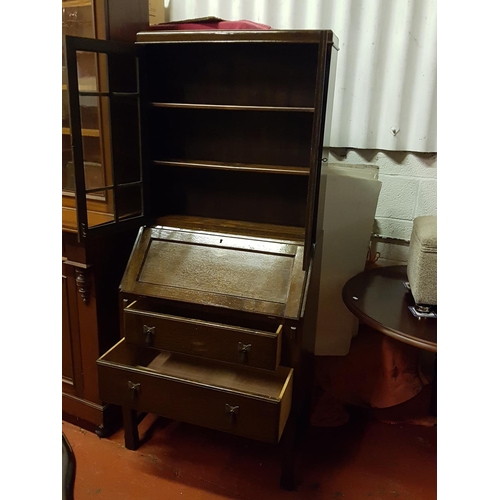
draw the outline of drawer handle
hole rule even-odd
[[[238,342],[238,351],[240,355],[240,362],[243,363],[247,363],[248,359],[248,353],[251,349],[251,344],[245,344],[241,342]]]
[[[236,416],[238,415],[240,406],[234,406],[227,404],[225,406],[225,410],[226,414],[228,414],[230,418],[230,422],[233,424],[236,420]]]
[[[134,399],[136,395],[140,392],[140,388],[141,384],[139,383],[134,383],[130,381],[128,381],[128,388],[131,392],[131,396],[133,400]]]
[[[152,326],[143,325],[143,333],[146,334],[146,342],[149,346],[150,345],[153,343],[155,332],[155,328],[156,327]]]

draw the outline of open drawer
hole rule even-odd
[[[166,309],[154,304],[150,301],[140,299],[133,302],[124,309],[124,331],[127,342],[232,363],[276,371],[280,361],[282,325],[278,325],[262,320],[233,320],[233,324],[217,322],[210,315],[192,311],[189,318],[181,316],[182,312],[174,309]]]
[[[280,439],[290,411],[291,403],[293,370],[280,366],[275,372],[249,369],[203,359],[132,345],[123,339],[97,361],[98,367],[100,398],[106,402],[141,411],[153,413],[174,419],[263,441],[275,443]]]

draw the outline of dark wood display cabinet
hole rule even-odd
[[[63,35],[62,98],[62,355],[62,404],[63,418],[104,435],[119,424],[121,417],[119,410],[102,401],[98,393],[96,359],[119,339],[119,303],[117,290],[136,232],[104,235],[91,241],[78,237],[78,218],[75,193],[75,174],[72,150],[72,127],[70,121],[67,68],[65,58],[65,39]],[[62,34],[110,40],[133,41],[138,31],[147,29],[149,23],[148,0],[62,0]],[[94,95],[87,95],[80,98],[80,130],[83,140],[84,171],[86,186],[90,188],[106,184],[111,176],[112,152],[110,146],[109,108],[105,99]],[[97,92],[105,85],[106,75],[105,61],[93,54],[83,53],[78,55],[77,79],[81,91]],[[112,198],[103,191],[88,193],[89,217],[93,220],[109,220],[113,214]]]
[[[317,234],[319,180],[329,69],[337,40],[331,31],[257,31],[149,31],[137,33],[135,44],[122,44],[71,37],[66,39],[73,145],[79,238],[86,241],[135,228],[137,236],[120,284],[122,339],[97,359],[99,392],[102,401],[122,407],[126,448],[135,449],[140,445],[137,426],[140,414],[151,413],[270,443],[281,442],[285,451],[281,482],[287,488],[293,487],[294,449],[312,385],[312,354],[307,352],[305,338],[314,335],[315,290],[312,267]],[[78,130],[82,97],[99,97],[109,99],[111,129],[112,173],[109,182],[90,186],[85,176],[82,135]],[[107,89],[94,93],[77,89],[77,56],[85,52],[107,60]],[[88,194],[101,193],[114,201],[113,220],[93,220]]]

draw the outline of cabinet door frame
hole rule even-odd
[[[68,76],[68,90],[70,114],[71,142],[75,175],[75,186],[76,208],[78,240],[99,237],[121,230],[125,230],[144,225],[147,221],[149,211],[146,172],[143,167],[146,163],[141,144],[141,114],[142,102],[140,98],[137,52],[134,44],[69,36],[66,36],[66,64]],[[120,166],[114,163],[112,151],[110,155],[111,178],[107,185],[97,189],[87,189],[85,183],[83,137],[81,124],[80,99],[81,95],[92,95],[100,98],[104,97],[110,99],[109,124],[111,150],[121,147],[113,137],[113,123],[117,124],[113,111],[127,100],[136,99],[137,105],[137,114],[136,121],[130,121],[130,126],[137,128],[137,180],[118,183],[120,176]],[[117,91],[112,88],[104,89],[107,91],[80,92],[78,82],[77,51],[91,52],[106,55],[108,86],[117,79],[114,75],[120,65],[110,65],[110,60],[115,56],[134,58],[133,70],[135,74],[128,73],[129,80],[135,80],[135,91]],[[90,228],[88,217],[88,204],[87,195],[99,189],[112,192],[113,196],[112,220]],[[118,204],[126,197],[120,193],[128,188],[137,188],[140,199],[140,207],[135,214],[121,218],[118,214]]]

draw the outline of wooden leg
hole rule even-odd
[[[282,461],[281,468],[280,487],[285,490],[292,491],[296,490],[296,473],[295,475],[297,456],[297,417],[290,415],[282,435],[281,442]]]
[[[136,410],[131,409],[124,407],[122,408],[123,416],[123,423],[125,442],[125,448],[132,450],[136,450],[139,446],[138,424],[137,419],[137,414]]]
[[[432,389],[430,405],[429,412],[431,416],[437,416],[437,353],[436,356],[434,363],[433,379],[431,383],[432,385]]]
[[[314,374],[315,360],[314,355],[302,351],[301,358],[300,369],[296,369],[294,376],[294,382],[292,402],[292,409],[281,439],[282,457],[280,487],[286,490],[292,491],[296,490],[298,482],[297,474],[299,453],[309,426],[309,421],[311,401],[311,393],[314,381]]]

